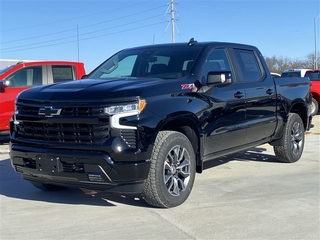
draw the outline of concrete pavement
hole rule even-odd
[[[274,155],[271,146],[267,145],[260,146],[246,152],[242,152],[205,163],[205,171],[201,174],[197,174],[194,186],[190,196],[186,202],[180,206],[170,209],[160,209],[151,207],[144,202],[139,195],[112,194],[103,192],[97,193],[75,189],[67,189],[57,192],[44,192],[33,187],[29,182],[22,180],[19,174],[14,172],[10,164],[8,153],[0,154],[0,240],[41,239],[68,239],[72,240],[103,239],[211,239],[223,240],[236,239],[258,239],[287,240],[291,239],[320,240],[320,184],[319,115],[314,120],[315,127],[307,133],[305,148],[302,158],[295,164],[287,164],[278,162]],[[5,152],[8,146],[2,146]]]

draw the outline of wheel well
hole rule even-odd
[[[315,99],[316,99],[317,102],[320,103],[320,95],[316,92],[310,92],[312,93],[312,97]]]
[[[291,113],[295,113],[299,115],[301,118],[303,122],[305,130],[308,124],[308,119],[307,112],[303,104],[302,103],[298,103],[296,104],[292,107],[290,111]]]
[[[202,163],[200,155],[200,138],[197,126],[196,126],[195,122],[190,119],[185,118],[183,119],[177,119],[170,122],[163,126],[161,130],[168,130],[177,131],[185,135],[189,140],[194,150],[196,159],[197,167],[197,172],[201,173],[202,171]]]

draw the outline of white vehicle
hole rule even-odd
[[[303,77],[305,76],[306,72],[311,70],[313,69],[290,69],[288,70],[284,70],[281,75],[281,77]]]
[[[274,78],[281,77],[281,75],[277,73],[271,72],[271,76]]]

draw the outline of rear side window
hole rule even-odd
[[[54,66],[53,64],[52,69],[53,81],[54,83],[66,81],[74,80],[73,66],[60,66],[58,65]]]
[[[305,77],[309,77],[310,80],[313,80],[320,81],[320,72],[307,72],[305,76]]]
[[[235,51],[236,57],[240,66],[244,82],[252,82],[259,81],[262,77],[263,75],[261,70],[260,65],[254,52],[249,50],[235,49]]]
[[[9,86],[14,87],[22,87],[35,86],[42,85],[42,67],[40,66],[36,66],[32,67],[29,67],[23,68],[17,71],[8,77],[7,79],[10,83]]]

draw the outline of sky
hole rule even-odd
[[[172,32],[170,0],[4,0],[0,0],[0,59],[31,60],[67,60],[84,62],[87,74],[113,54],[122,49],[137,46],[173,42],[173,35],[176,42],[188,42],[192,37],[199,42],[208,41],[220,41],[243,43],[257,46],[265,57],[273,56],[301,60],[306,60],[308,54],[314,54],[316,49],[319,57],[320,49],[320,0],[174,0],[174,35]]]

